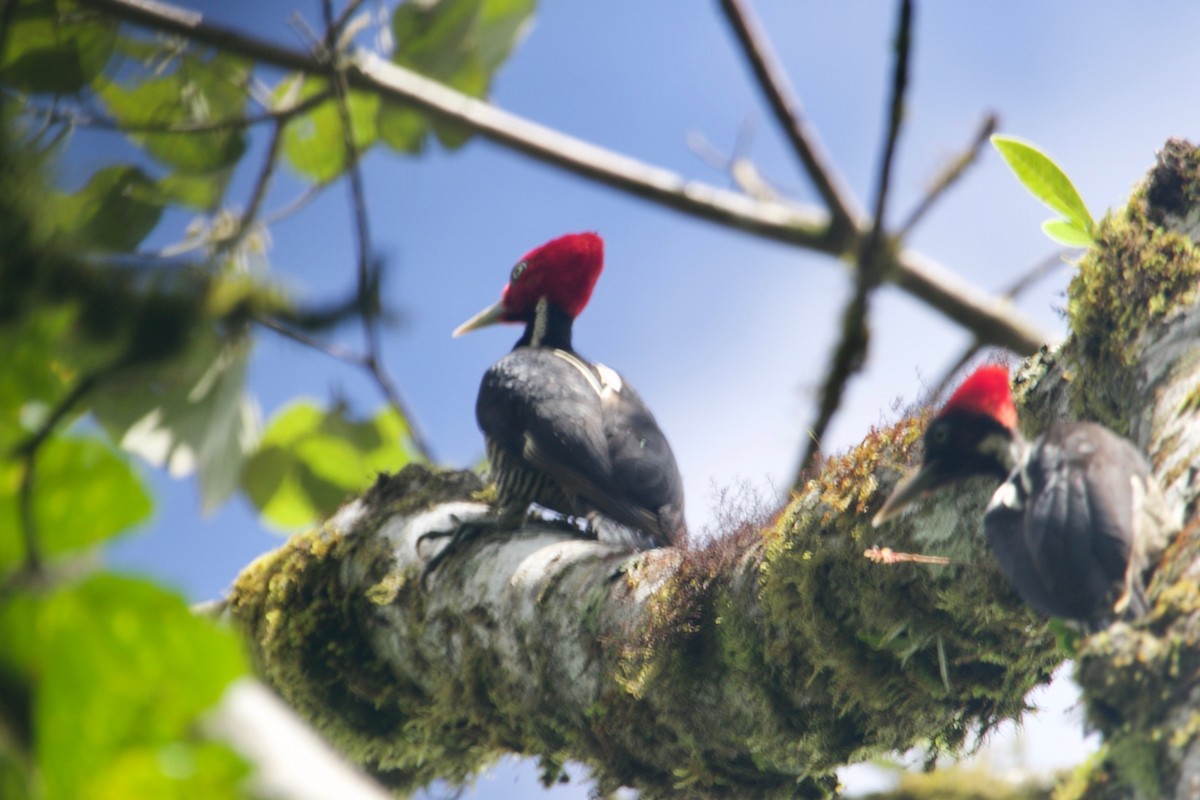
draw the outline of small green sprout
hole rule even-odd
[[[1090,247],[1094,245],[1095,222],[1072,182],[1058,165],[1048,156],[1028,142],[1009,136],[993,135],[990,140],[1024,186],[1039,200],[1064,217],[1046,221],[1042,226],[1043,232],[1054,241],[1070,247]]]

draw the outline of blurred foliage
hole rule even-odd
[[[1024,780],[1012,780],[998,775],[996,771],[985,766],[949,765],[927,772],[902,772],[898,774],[899,784],[895,789],[865,795],[862,800],[1050,800],[1054,795],[1053,782],[1030,777]]]
[[[394,409],[386,408],[371,419],[357,421],[348,417],[345,407],[338,405],[326,412],[310,401],[298,401],[276,413],[257,450],[246,462],[241,477],[241,486],[267,523],[283,530],[299,529],[331,513],[349,497],[370,483],[379,473],[416,459],[405,421]]]
[[[398,151],[417,153],[431,132],[446,148],[463,144],[466,134],[356,90],[340,98],[328,76],[279,75],[229,53],[126,27],[73,0],[17,0],[0,10],[0,361],[0,611],[0,798],[232,797],[245,795],[246,765],[196,724],[246,666],[234,636],[190,612],[180,597],[148,581],[121,577],[101,569],[95,551],[146,522],[155,505],[142,473],[151,467],[197,477],[207,510],[241,491],[272,528],[294,528],[324,516],[384,472],[420,458],[406,420],[391,406],[360,418],[339,402],[298,401],[277,412],[261,435],[257,404],[244,385],[256,322],[267,321],[310,337],[349,319],[374,316],[379,308],[377,274],[348,301],[299,310],[271,281],[262,201],[280,160],[318,188],[338,180],[352,162],[345,141],[360,154],[380,140]],[[395,38],[395,61],[481,97],[532,16],[533,0],[444,0],[402,4],[378,29]],[[353,41],[365,18],[353,19],[330,40]],[[118,131],[122,145],[92,152],[89,144]],[[255,131],[274,132],[279,147],[255,147]],[[233,196],[239,172],[254,182],[248,197]],[[83,179],[51,185],[49,176],[77,174]]]

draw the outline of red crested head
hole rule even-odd
[[[543,297],[571,317],[577,317],[587,304],[603,267],[603,240],[593,232],[561,235],[526,254],[513,268],[509,282],[504,288],[501,301],[504,310],[503,319],[507,321],[527,321],[533,315],[539,300]]]
[[[1017,412],[1010,388],[1008,368],[1002,365],[991,364],[978,367],[957,389],[939,412],[938,417],[944,417],[951,413],[958,412],[978,414],[990,417],[1008,429],[1015,430],[1017,425]]]

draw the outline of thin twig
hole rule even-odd
[[[23,572],[36,575],[42,571],[43,563],[37,532],[37,526],[33,505],[34,474],[36,469],[37,449],[36,447],[23,454],[23,467],[18,496],[20,525],[25,552]]]
[[[1048,275],[1063,264],[1063,251],[1058,251],[1038,262],[1023,274],[1005,290],[1003,296],[1014,299],[1039,280]],[[941,396],[955,376],[987,346],[976,339],[960,356],[953,365],[944,372],[938,383],[927,395],[931,402]]]
[[[113,366],[99,368],[82,376],[68,393],[50,412],[33,434],[14,448],[12,452],[14,456],[26,456],[38,450],[63,420],[85,396],[98,386],[105,377],[119,369],[125,363],[123,359]]]
[[[130,133],[167,134],[202,134],[249,128],[265,122],[281,122],[308,111],[333,97],[333,90],[326,89],[311,95],[286,108],[271,109],[260,113],[222,120],[166,123],[146,123],[124,122],[111,117],[76,109],[45,108],[35,105],[27,105],[21,112],[44,118],[51,122],[63,122],[83,127],[104,130],[117,130]]]
[[[880,283],[880,265],[881,259],[877,258],[886,230],[886,210],[895,153],[904,116],[912,39],[913,0],[901,0],[898,25],[894,46],[896,54],[890,97],[888,125],[878,173],[872,224],[859,265],[860,281],[867,293]]]
[[[324,342],[310,335],[285,324],[279,320],[267,317],[259,317],[255,320],[265,327],[287,338],[325,354],[337,360],[357,367],[364,368],[368,367],[368,360],[366,356],[337,345]]]
[[[978,159],[983,149],[998,126],[998,117],[993,113],[989,113],[983,120],[970,145],[955,159],[941,171],[928,191],[899,228],[897,238],[902,240],[907,237],[916,226],[932,208]]]
[[[826,155],[815,131],[806,121],[800,102],[790,87],[786,75],[778,63],[769,42],[750,9],[740,0],[721,0],[721,7],[731,25],[761,89],[764,93],[773,112],[830,213],[830,238],[841,240],[847,235],[856,233],[861,215],[853,193],[838,174]]]
[[[255,181],[247,207],[238,220],[237,227],[230,236],[221,240],[216,250],[216,255],[235,250],[240,246],[256,220],[267,193],[272,177],[277,166],[286,124],[285,120],[277,120],[273,129],[263,161],[263,165]]]
[[[889,547],[881,547],[877,545],[864,551],[863,557],[877,564],[891,565],[899,563],[916,563],[930,565],[950,565],[955,563],[950,558],[942,556],[932,556],[914,553],[895,551]]]
[[[294,198],[263,218],[263,224],[269,227],[291,215],[296,213],[318,196],[327,187],[321,184],[312,184],[307,187]]]
[[[434,461],[431,445],[419,429],[412,411],[404,401],[398,388],[383,364],[378,321],[378,285],[371,262],[372,248],[364,186],[348,101],[350,90],[343,67],[339,62],[337,35],[331,0],[321,0],[326,30],[325,45],[329,59],[329,78],[334,89],[342,130],[348,180],[356,234],[357,256],[357,277],[363,333],[367,348],[364,364],[387,400],[406,423],[414,446],[426,461]]]
[[[13,448],[11,455],[24,461],[18,497],[20,525],[25,552],[23,572],[33,575],[41,574],[43,563],[38,539],[37,526],[33,505],[33,495],[37,456],[46,441],[59,425],[81,400],[100,384],[104,377],[119,369],[123,361],[118,361],[117,365],[92,371],[81,377],[64,398],[60,400],[30,437]]]
[[[901,0],[895,45],[896,54],[889,107],[889,116],[878,174],[871,229],[861,242],[856,273],[855,291],[843,314],[841,339],[832,357],[823,386],[816,419],[806,440],[805,449],[793,482],[793,487],[799,487],[818,453],[819,445],[841,403],[848,381],[861,370],[869,345],[869,317],[871,296],[883,280],[888,259],[884,257],[886,243],[885,220],[892,168],[902,122],[908,78],[908,66],[911,47],[912,0]]]
[[[496,143],[549,164],[678,211],[766,238],[837,256],[846,255],[838,243],[827,241],[828,216],[820,211],[795,204],[757,201],[736,192],[719,189],[566,135],[470,97],[367,52],[355,52],[347,76],[350,85],[390,101],[405,103],[445,121],[455,122]],[[1029,356],[1048,338],[1008,302],[989,296],[923,256],[904,252],[888,255],[887,279],[986,341]],[[152,5],[132,0],[80,0],[86,6],[153,29],[182,35],[273,66],[324,76],[329,68],[310,55],[204,22],[201,15],[156,3]]]
[[[1065,250],[1059,250],[1050,254],[1038,262],[1034,266],[1027,270],[1003,292],[1003,297],[1016,299],[1035,283],[1061,267],[1065,264],[1064,258]]]
[[[334,344],[327,343],[272,318],[260,317],[256,320],[266,328],[346,364],[371,371],[372,363],[370,355],[358,353]],[[431,450],[428,439],[416,422],[415,416],[397,391],[387,401],[403,418],[408,428],[410,438],[415,448],[427,460],[432,461]],[[384,380],[389,381],[387,374],[383,373]],[[380,387],[386,393],[387,387]],[[372,374],[378,381],[379,376]]]
[[[351,0],[339,15],[336,20],[329,24],[330,40],[340,46],[347,43],[345,43],[339,41],[346,26],[355,13],[363,6],[365,0]]]
[[[741,154],[745,148],[744,137],[748,126],[742,125],[732,156],[726,156],[702,134],[697,132],[688,135],[687,144],[696,156],[707,165],[729,176],[732,185],[736,186],[744,193],[758,200],[777,201],[781,199],[781,195],[761,173],[753,162]]]

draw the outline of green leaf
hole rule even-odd
[[[429,126],[425,115],[415,109],[392,102],[385,102],[381,105],[377,121],[377,127],[380,139],[391,148],[400,152],[416,155],[423,151],[425,138]]]
[[[5,46],[0,56],[0,81],[23,92],[62,94],[75,93],[87,86],[105,67],[113,51],[118,29],[112,20],[97,13],[84,11],[74,4],[49,0],[26,0],[16,3],[5,37]]]
[[[283,530],[291,530],[310,524],[334,511],[349,496],[366,488],[380,472],[398,469],[414,458],[408,427],[398,413],[388,407],[372,418],[360,421],[349,418],[344,407],[338,406],[326,413],[311,402],[301,401],[288,406],[277,413],[268,426],[258,451],[247,460],[240,480],[243,490],[268,524]]]
[[[155,184],[140,168],[126,165],[114,165],[97,171],[82,189],[72,194],[58,194],[53,204],[56,226],[59,232],[68,237],[80,248],[116,252],[132,251],[157,225],[163,210],[162,203],[154,200]]]
[[[1076,228],[1090,234],[1094,229],[1094,220],[1069,178],[1049,157],[1032,145],[1016,138],[993,134],[991,141],[1021,182],[1039,200],[1062,215]]]
[[[252,342],[247,338],[224,340],[214,331],[193,333],[187,351],[169,362],[126,372],[122,381],[105,383],[95,395],[93,409],[98,420],[122,447],[179,477],[198,472],[203,509],[213,510],[235,490],[244,455],[256,446],[259,429],[257,405],[243,390],[246,365]]]
[[[201,211],[212,211],[219,205],[231,176],[232,171],[219,171],[208,175],[194,175],[175,173],[166,176],[159,180],[157,187],[164,204],[180,204]]]
[[[102,440],[95,437],[60,437],[52,437],[38,450],[34,475],[32,503],[38,545],[44,555],[53,556],[84,548],[123,533],[148,517],[152,507],[150,497],[139,478],[121,456]],[[17,534],[22,529],[18,511],[18,493],[24,468],[20,461],[8,460],[0,464],[0,531],[6,531],[0,538],[0,571],[20,561],[26,554]]]
[[[396,44],[395,63],[437,80],[473,97],[486,97],[496,71],[507,59],[528,28],[535,6],[534,0],[435,0],[431,2],[402,3],[392,15],[392,32]],[[414,141],[423,139],[428,123],[420,125],[409,116],[420,112],[399,108],[385,112],[391,118],[381,122],[385,142],[402,152],[416,152],[420,147]],[[443,146],[455,149],[470,138],[468,130],[450,123],[434,122],[433,128]]]
[[[285,129],[283,140],[283,152],[289,163],[299,174],[317,183],[326,183],[337,177],[347,167],[347,162],[341,115],[336,100],[332,98],[290,121]],[[380,108],[379,98],[373,94],[351,91],[346,100],[350,118],[355,149],[361,154],[375,143],[378,135],[376,121]],[[327,90],[328,82],[322,79],[310,77],[303,78],[297,94],[294,81],[302,79],[293,76],[279,86],[276,92],[277,101],[287,105],[304,100]]]
[[[181,174],[207,174],[231,168],[246,150],[245,130],[236,126],[197,130],[165,130],[201,126],[233,120],[244,112],[250,69],[247,62],[224,53],[206,57],[188,52],[168,74],[126,84],[115,79],[98,81],[96,91],[118,121],[129,126],[162,128],[163,131],[129,133],[130,140],[142,146],[148,154]]]
[[[200,717],[218,701],[232,680],[246,672],[241,643],[230,633],[191,613],[181,598],[144,581],[100,575],[55,594],[37,613],[37,659],[33,716],[36,752],[47,797],[168,797],[197,796],[238,796],[236,788],[247,772],[230,751],[215,744],[198,741],[196,731]],[[199,795],[200,788],[220,786],[224,792]]]
[[[43,416],[67,392],[68,376],[60,360],[62,344],[69,333],[75,317],[71,310],[65,309],[43,309],[41,313],[31,313],[10,324],[0,325],[0,364],[4,364],[4,379],[0,381],[0,453],[7,453],[30,433],[26,422]]]
[[[1086,230],[1082,230],[1070,221],[1062,219],[1052,219],[1043,223],[1042,230],[1052,240],[1067,247],[1080,247],[1084,248],[1094,246],[1095,242],[1092,236]]]
[[[27,785],[20,766],[14,758],[0,749],[0,796],[9,800],[26,800],[31,797],[30,790]]]

